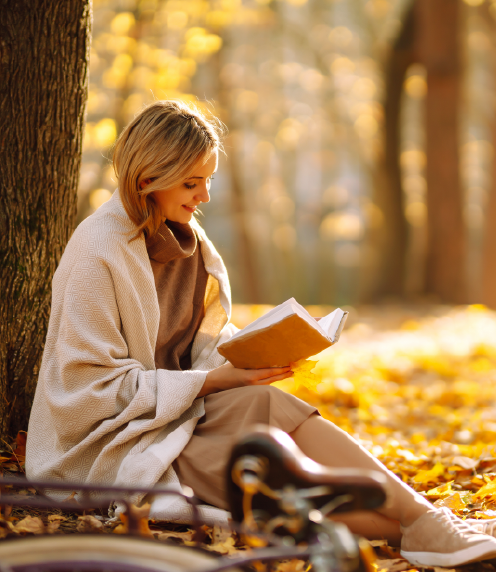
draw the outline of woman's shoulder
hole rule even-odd
[[[140,238],[131,241],[135,227],[134,223],[130,220],[121,202],[117,189],[110,199],[96,211],[79,224],[68,243],[61,262],[69,258],[75,261],[83,260],[96,262],[109,261],[131,251],[141,252],[143,248],[146,255],[146,248],[144,244],[144,239]]]

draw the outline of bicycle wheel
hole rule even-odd
[[[27,537],[0,541],[0,570],[16,572],[168,572],[201,571],[212,567],[216,562],[216,558],[193,548],[162,544],[157,541],[117,535],[58,535],[52,536]],[[235,572],[234,568],[229,572]]]

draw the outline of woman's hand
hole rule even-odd
[[[213,393],[234,388],[252,385],[267,385],[293,376],[290,366],[259,369],[243,369],[235,368],[231,363],[227,363],[209,372],[208,372],[203,386],[197,396],[200,397]]]

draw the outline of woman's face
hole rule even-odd
[[[158,191],[154,192],[154,198],[160,209],[163,216],[168,220],[185,224],[190,221],[196,209],[200,203],[206,203],[210,201],[209,191],[211,184],[212,175],[216,172],[218,164],[218,153],[217,150],[211,154],[206,163],[196,168],[188,179],[176,187],[165,191]]]

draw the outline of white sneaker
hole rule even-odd
[[[474,529],[481,533],[491,536],[496,537],[496,518],[491,519],[465,519],[464,522],[471,526]]]
[[[445,508],[432,510],[424,514],[408,527],[401,527],[403,535],[401,543],[401,555],[412,564],[420,566],[434,566],[451,567],[488,559],[496,558],[496,538],[491,537],[476,530],[469,524],[452,514],[450,510]]]

